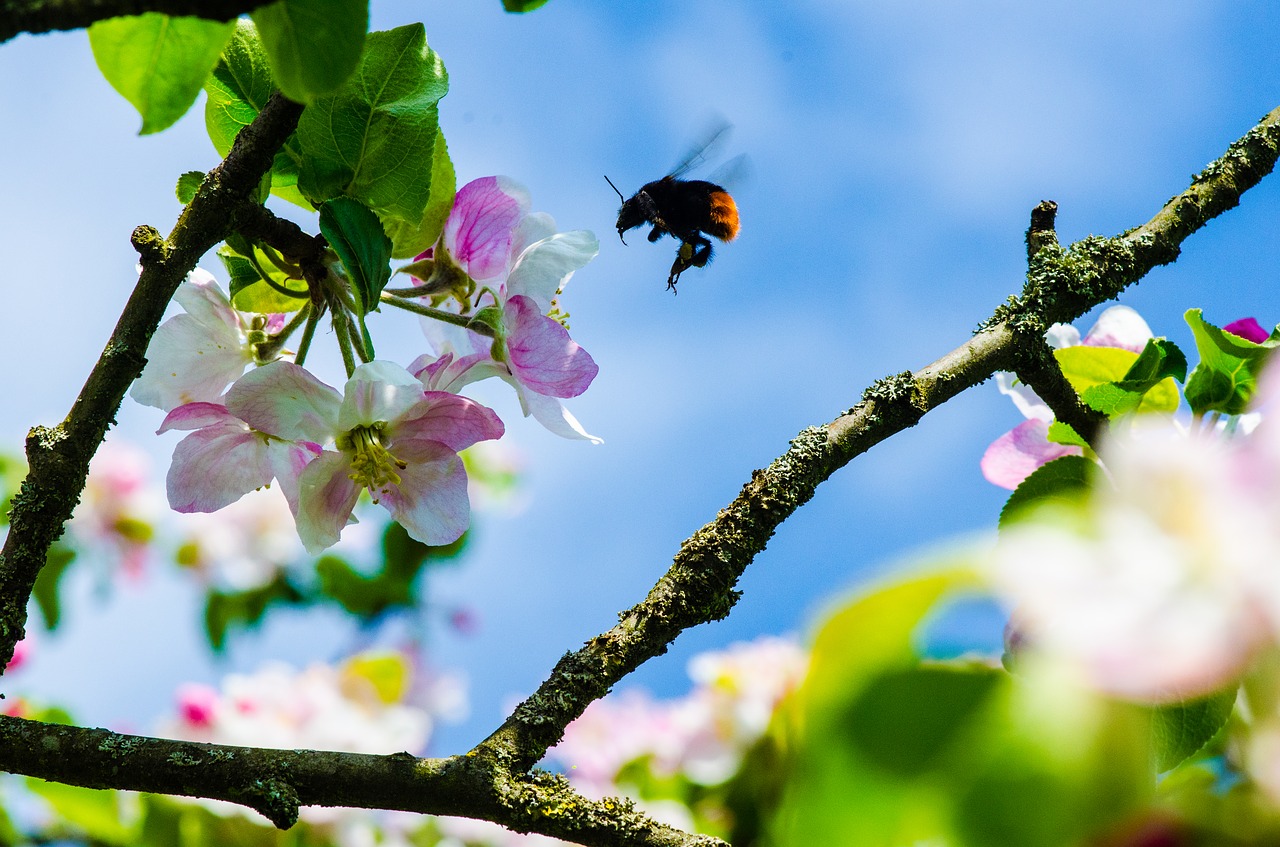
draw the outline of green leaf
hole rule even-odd
[[[535,10],[545,5],[550,0],[503,0],[503,6],[505,11],[513,13],[523,13]]]
[[[359,63],[369,21],[368,0],[278,0],[251,13],[267,56],[272,75],[284,95],[297,102],[308,104],[316,99],[335,93],[350,76]]]
[[[407,608],[414,606],[415,602],[412,579],[391,578],[383,574],[367,576],[358,572],[342,559],[331,555],[321,556],[316,565],[316,571],[320,581],[321,593],[333,599],[349,613],[366,619],[374,617],[393,607]]]
[[[1053,443],[1090,449],[1091,447],[1071,426],[1056,419],[1050,422],[1046,437],[1049,442]]]
[[[1065,376],[1084,402],[1097,410],[1109,414],[1108,408],[1117,407],[1130,401],[1134,386],[1125,386],[1124,381],[1140,357],[1131,351],[1117,348],[1078,345],[1055,350],[1054,354]],[[1124,411],[1153,412],[1170,412],[1176,410],[1180,401],[1177,386],[1171,378],[1159,380],[1139,393],[1137,405]],[[1119,392],[1113,386],[1120,386]],[[1100,408],[1095,402],[1107,408]]]
[[[1234,416],[1245,412],[1255,390],[1257,376],[1278,340],[1271,338],[1261,344],[1256,344],[1205,322],[1200,309],[1190,309],[1185,314],[1185,319],[1192,330],[1200,357],[1200,361],[1187,379],[1185,390],[1186,398],[1193,412],[1199,415],[1214,411]]]
[[[392,216],[385,216],[382,221],[387,234],[392,240],[392,258],[407,258],[417,256],[435,243],[443,229],[448,215],[452,208],[456,191],[456,175],[442,130],[437,129],[433,152],[432,176],[430,184],[429,198],[421,219],[415,223]]]
[[[46,628],[50,630],[56,629],[60,622],[61,607],[60,602],[60,589],[61,581],[67,570],[76,558],[76,551],[60,542],[55,542],[48,551],[45,564],[37,576],[32,593]]]
[[[1002,509],[998,523],[999,529],[1004,529],[1016,521],[1030,509],[1050,503],[1058,503],[1069,506],[1077,505],[1086,497],[1097,471],[1096,463],[1082,456],[1064,456],[1046,463],[1024,479],[1012,493]]]
[[[24,780],[28,790],[47,801],[60,819],[96,842],[114,845],[130,845],[134,843],[137,835],[135,828],[125,823],[120,806],[121,793],[115,791],[90,789],[31,778]]]
[[[387,237],[377,216],[365,206],[350,197],[339,197],[325,202],[319,206],[319,222],[320,230],[339,257],[346,270],[356,297],[357,315],[362,317],[378,308],[380,295],[390,277],[391,240]]]
[[[193,17],[176,17],[150,12],[139,16],[114,18],[97,22],[89,27],[88,34],[96,62],[107,81],[138,110],[142,118],[141,134],[150,134],[167,128],[183,116],[193,103],[215,66],[234,29],[234,23],[211,21]]]
[[[218,249],[217,254],[230,275],[230,299],[236,309],[245,312],[260,314],[289,313],[296,312],[309,302],[308,288],[305,280],[290,278],[276,268],[259,248],[241,243],[241,253],[229,243]]]
[[[1186,380],[1187,358],[1176,345],[1166,339],[1149,339],[1142,351],[1121,379],[1088,387],[1082,394],[1082,400],[1092,408],[1113,418],[1140,409],[1148,392],[1163,384],[1168,389],[1167,379]],[[1147,404],[1145,411],[1173,411],[1177,409],[1176,388],[1171,394],[1166,390]]]
[[[297,132],[302,154],[298,188],[314,205],[344,194],[360,201],[385,220],[392,218],[406,222],[420,222],[430,200],[438,122],[438,101],[447,92],[447,76],[439,56],[428,47],[421,23],[369,34],[359,69],[336,95],[316,101],[303,112]]]
[[[871,683],[849,708],[842,723],[851,742],[868,761],[898,778],[913,779],[934,767],[963,732],[967,724],[988,701],[997,686],[1006,680],[1003,672],[987,667],[939,663],[932,665],[890,671]]]
[[[275,606],[296,606],[305,604],[306,598],[287,578],[284,574],[278,573],[271,583],[242,592],[224,592],[212,590],[206,595],[204,618],[206,635],[212,648],[219,652],[224,649],[228,633],[232,628],[247,629],[259,624],[269,609]]]
[[[1233,711],[1237,693],[1236,687],[1195,700],[1161,706],[1153,711],[1152,725],[1157,771],[1162,772],[1170,770],[1201,750],[1224,726]]]
[[[197,171],[190,171],[182,174],[177,183],[175,191],[177,198],[183,205],[190,203],[194,198],[205,176],[205,172]]]
[[[205,87],[207,97],[205,110],[206,128],[210,138],[220,156],[226,156],[239,132],[253,120],[275,90],[266,54],[253,23],[245,17],[237,21],[235,30]],[[301,155],[296,135],[290,135],[283,148],[274,158],[271,173],[273,194],[309,209],[313,208],[297,190],[298,165]]]

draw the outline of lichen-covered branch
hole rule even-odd
[[[273,0],[0,0],[0,44],[24,32],[34,34],[85,28],[96,22],[116,17],[138,15],[149,12],[156,12],[176,16],[191,16],[220,21],[228,21],[267,4]]]
[[[1094,306],[1113,298],[1154,268],[1177,258],[1181,242],[1216,216],[1237,205],[1241,195],[1272,171],[1280,151],[1280,109],[1275,109],[1195,178],[1189,188],[1169,201],[1148,223],[1114,238],[1089,237],[1064,250],[1052,236],[1052,210],[1045,209],[1036,236],[1023,294],[1001,306],[972,339],[925,368],[882,379],[865,392],[862,402],[826,425],[803,430],[785,453],[764,469],[755,471],[736,499],[682,545],[671,566],[642,603],[623,613],[617,625],[561,658],[546,681],[477,749],[508,759],[516,769],[533,766],[561,737],[565,726],[639,664],[663,652],[684,629],[725,617],[738,599],[735,583],[778,526],[812,496],[817,486],[845,464],[881,441],[917,423],[928,411],[1000,370],[1013,370],[1029,341],[1039,345],[1048,325],[1074,320]]]
[[[151,227],[137,227],[132,239],[143,267],[137,283],[106,346],[63,423],[53,427],[35,426],[25,439],[29,471],[12,503],[9,532],[0,555],[0,668],[8,663],[15,644],[24,637],[27,606],[34,583],[51,544],[61,533],[83,489],[90,460],[111,425],[128,388],[144,367],[146,350],[173,293],[202,256],[229,233],[236,208],[249,202],[273,157],[296,126],[302,106],[275,95],[254,121],[241,132],[226,159],[208,174],[194,198],[183,211],[167,240]]]
[[[301,805],[387,809],[494,820],[520,832],[534,832],[590,845],[632,847],[724,847],[718,839],[692,835],[651,820],[624,800],[591,801],[574,792],[563,778],[543,773],[512,776],[495,770],[491,761],[471,756],[424,760],[407,753],[376,755],[304,750],[281,750],[209,744],[142,737],[0,716],[0,759],[6,771],[91,788],[111,788],[226,800],[256,809],[280,829],[295,824]]]

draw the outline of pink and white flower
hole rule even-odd
[[[469,303],[493,331],[493,337],[427,318],[421,324],[437,355],[421,357],[411,367],[432,390],[456,391],[470,383],[495,375],[516,389],[524,415],[531,416],[560,436],[597,442],[559,402],[583,393],[599,371],[591,356],[572,339],[563,323],[555,318],[556,300],[571,276],[598,254],[598,240],[588,231],[557,233],[550,215],[528,213],[529,199],[526,189],[502,176],[477,179],[460,190],[439,243],[430,251],[438,269],[424,286],[431,291],[450,273],[462,272],[483,289]]]
[[[185,404],[197,402],[219,402],[224,390],[255,361],[256,343],[265,340],[266,331],[278,330],[283,323],[283,315],[255,316],[235,310],[214,277],[197,267],[179,287],[173,298],[187,311],[167,320],[158,328],[149,345],[147,365],[130,392],[136,402],[168,411]]]
[[[1077,446],[1052,443],[1047,438],[1049,425],[1055,415],[1030,387],[1018,381],[1013,374],[1001,372],[995,375],[1000,392],[1007,395],[1027,420],[999,438],[988,447],[980,462],[982,473],[989,482],[1013,490],[1036,469],[1054,459],[1068,455],[1082,455],[1082,450]],[[1046,334],[1046,341],[1054,348],[1077,346],[1114,347],[1140,353],[1152,333],[1144,319],[1132,308],[1117,305],[1106,309],[1083,339],[1073,326],[1056,323]]]
[[[393,363],[376,361],[358,366],[341,394],[292,362],[275,362],[253,370],[235,383],[227,394],[227,405],[190,404],[172,412],[163,427],[196,429],[176,448],[169,478],[170,501],[177,511],[213,511],[278,478],[293,509],[298,533],[308,552],[317,553],[337,543],[362,490],[367,489],[415,539],[435,546],[455,541],[469,525],[466,473],[458,452],[479,441],[501,437],[504,427],[494,413],[480,404],[447,392],[425,391],[420,380]]]

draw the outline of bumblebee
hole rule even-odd
[[[714,251],[708,235],[724,242],[732,241],[739,234],[740,226],[736,202],[726,189],[715,183],[702,180],[685,180],[680,177],[705,158],[705,151],[728,131],[728,124],[717,129],[704,143],[695,147],[672,172],[658,180],[647,183],[631,199],[626,199],[609,178],[605,177],[623,202],[617,217],[617,232],[624,245],[626,231],[648,224],[652,226],[647,239],[654,243],[668,233],[681,242],[669,275],[667,289],[675,292],[680,275],[691,267],[703,267],[710,262]]]

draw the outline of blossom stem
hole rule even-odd
[[[471,330],[479,334],[493,337],[494,333],[493,328],[478,322],[473,323],[472,316],[458,314],[418,303],[396,296],[384,290],[381,296],[381,302],[420,315],[432,318]]]
[[[279,352],[289,337],[310,317],[311,309],[310,303],[304,305],[284,327],[267,341],[259,345],[256,354],[257,358],[263,361],[270,361],[277,357]]]
[[[298,349],[295,355],[295,363],[300,366],[304,364],[308,352],[322,313],[320,309],[315,309],[308,305],[305,310],[307,312],[306,325],[301,336]]]

